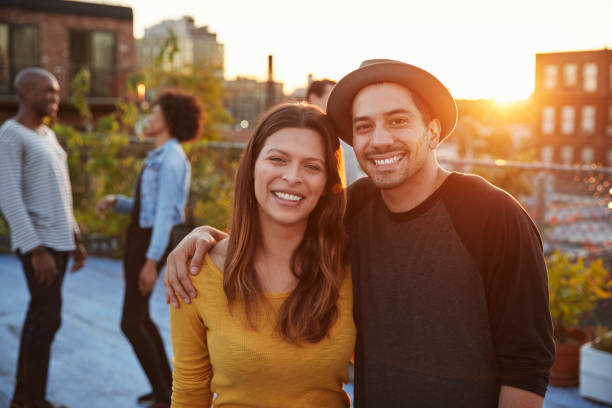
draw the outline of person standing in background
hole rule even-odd
[[[71,272],[75,272],[83,267],[87,256],[73,212],[72,193],[65,151],[60,146],[53,130],[44,124],[45,117],[55,117],[59,108],[60,88],[57,79],[49,72],[41,68],[32,67],[21,70],[16,76],[14,86],[19,98],[19,111],[15,117],[6,121],[0,129],[0,210],[7,221],[11,232],[11,246],[21,261],[31,298],[21,334],[15,389],[10,408],[60,408],[65,406],[46,401],[46,391],[51,344],[61,324],[62,284],[70,255],[74,256]]]
[[[325,112],[327,107],[327,102],[336,82],[328,79],[312,81],[307,90],[306,95],[306,101],[319,107]],[[358,179],[366,176],[359,166],[355,153],[352,147],[339,138],[341,146],[345,172],[343,177],[346,187]]]
[[[119,213],[131,213],[131,222],[128,228],[124,258],[124,270],[126,285],[121,324],[121,328],[128,339],[152,387],[153,391],[137,398],[139,403],[151,403],[151,407],[160,408],[169,407],[172,390],[172,373],[161,336],[149,313],[149,299],[170,248],[170,236],[173,227],[185,221],[185,210],[189,192],[191,168],[188,160],[179,143],[193,140],[199,135],[202,115],[201,105],[195,96],[177,91],[166,91],[159,96],[149,117],[144,135],[154,141],[156,147],[148,153],[138,178],[133,199],[120,195],[108,195],[97,202],[96,211],[101,217],[108,207]]]

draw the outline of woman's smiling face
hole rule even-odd
[[[279,130],[268,137],[256,160],[254,170],[254,187],[258,208],[260,223],[273,223],[288,226],[300,226],[305,227],[310,214],[316,206],[325,188],[327,180],[326,174],[324,146],[321,135],[315,131],[310,129],[289,127]]]

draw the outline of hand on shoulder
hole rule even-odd
[[[210,250],[209,254],[212,261],[217,268],[222,272],[224,271],[224,267],[226,258],[229,241],[229,236],[220,241]]]
[[[177,295],[187,303],[196,296],[196,291],[191,282],[190,275],[197,275],[203,264],[205,255],[219,242],[228,237],[226,233],[209,226],[202,226],[196,228],[184,238],[172,252],[167,257],[167,268],[164,277],[164,283],[166,290],[166,303],[171,303],[178,308],[179,304],[177,299]],[[219,264],[224,265],[224,260]]]

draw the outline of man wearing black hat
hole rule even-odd
[[[444,85],[431,74],[414,66],[391,60],[371,60],[346,76],[335,86],[328,103],[328,113],[342,139],[353,147],[361,167],[369,175],[350,186],[346,223],[349,233],[355,294],[355,319],[358,329],[355,382],[355,405],[359,407],[541,407],[554,355],[551,321],[548,306],[547,276],[540,236],[533,222],[514,198],[477,176],[449,172],[440,167],[436,158],[436,147],[453,131],[457,118],[456,103]],[[217,231],[207,228],[194,233],[169,261],[168,280],[179,281],[193,294],[185,268],[176,266],[195,252],[194,261],[199,261],[207,243],[219,237]],[[174,283],[173,287],[182,298],[186,296],[184,289]],[[167,289],[167,297],[176,302],[173,291]]]
[[[342,139],[353,146],[361,166],[369,177],[359,181],[350,190],[346,222],[349,231],[356,302],[355,319],[359,331],[356,352],[355,400],[359,406],[541,407],[554,357],[551,321],[548,306],[547,276],[540,236],[533,222],[513,197],[476,176],[449,172],[440,167],[436,158],[436,147],[453,131],[457,118],[456,103],[444,85],[431,74],[414,66],[395,61],[368,61],[340,81],[330,96],[327,110]]]

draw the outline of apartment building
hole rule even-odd
[[[131,8],[86,2],[55,0],[1,0],[0,5],[0,122],[16,113],[18,102],[13,85],[14,77],[20,69],[30,66],[39,66],[53,73],[60,83],[62,102],[60,118],[70,121],[70,116],[77,116],[70,104],[70,83],[75,74],[83,68],[88,68],[91,74],[90,106],[95,115],[113,111],[117,98],[126,96],[127,77],[135,68],[135,51],[133,33],[133,13]]]
[[[537,136],[542,161],[567,164],[592,164],[612,166],[612,50],[600,50],[548,53],[536,54],[536,62],[535,103],[538,115],[537,126],[534,132]]]

